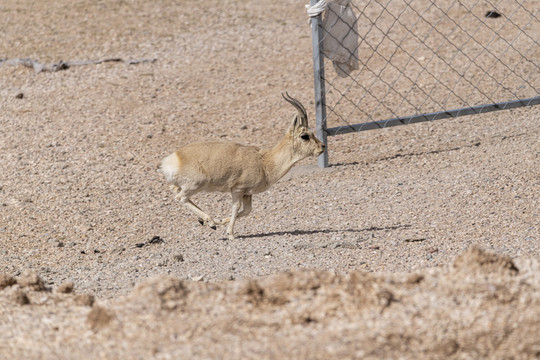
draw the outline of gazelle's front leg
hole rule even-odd
[[[229,223],[227,230],[229,240],[234,240],[234,226],[236,219],[238,215],[238,211],[240,208],[243,196],[241,195],[243,194],[234,193],[233,191],[232,196],[232,211]]]
[[[236,219],[249,215],[252,209],[252,195],[244,195],[242,199],[242,209],[237,215]],[[230,217],[226,218],[225,218],[218,220],[216,220],[216,224],[220,225],[227,224],[230,222]]]

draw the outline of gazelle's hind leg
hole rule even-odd
[[[184,207],[199,217],[199,223],[208,225],[212,229],[216,230],[216,224],[212,217],[207,214],[203,211],[189,199],[193,193],[179,187],[175,185],[171,185],[172,190],[177,193],[175,198],[179,200]]]
[[[242,209],[237,215],[237,219],[249,215],[252,209],[252,195],[244,195],[242,199],[243,203],[242,204]],[[230,221],[230,217],[229,217],[218,220],[216,220],[216,224],[220,225],[224,224],[228,224]]]

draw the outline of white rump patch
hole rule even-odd
[[[172,154],[163,159],[163,160],[161,164],[161,170],[165,176],[167,180],[167,181],[171,182],[174,178],[179,169],[179,160],[176,154],[177,153],[172,153]]]

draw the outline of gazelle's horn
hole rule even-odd
[[[296,108],[300,116],[301,122],[301,123],[304,127],[308,127],[308,120],[307,113],[304,107],[298,100],[291,97],[288,93],[289,92],[285,92],[285,94],[282,93],[282,97]]]

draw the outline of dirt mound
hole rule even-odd
[[[321,172],[307,159],[272,188],[254,199],[253,213],[237,222],[238,239],[223,242],[224,229],[200,228],[196,218],[182,210],[157,169],[160,160],[180,146],[195,141],[233,141],[265,148],[275,145],[289,125],[292,113],[280,96],[285,90],[303,102],[314,125],[313,71],[311,31],[302,2],[105,0],[96,2],[2,0],[0,80],[0,275],[0,321],[0,359],[33,359],[336,358],[539,358],[539,267],[540,241],[538,225],[540,113],[537,106],[332,137],[329,143],[331,167]],[[230,214],[229,194],[200,195],[195,202],[218,218]],[[394,43],[383,42],[377,51],[394,54]],[[468,59],[456,56],[454,66],[470,66]],[[448,93],[435,90],[431,96],[444,102]],[[369,92],[383,96],[386,91],[374,83]],[[394,21],[388,17],[377,24],[390,30]],[[479,32],[474,39],[489,44],[491,37]],[[521,83],[508,79],[507,89],[519,89]],[[453,30],[443,23],[442,32]]]
[[[460,270],[467,272],[478,272],[486,274],[505,274],[516,275],[519,271],[509,256],[500,255],[483,251],[480,247],[473,246],[466,252],[457,257],[454,263],[454,268],[459,271]]]
[[[0,324],[0,350],[4,356],[13,357],[68,358],[124,358],[277,358],[334,359],[357,358],[538,358],[540,354],[540,266],[537,258],[517,261],[472,247],[460,255],[452,266],[418,273],[378,274],[355,272],[345,275],[337,275],[322,271],[301,271],[287,272],[261,278],[211,284],[181,280],[170,276],[160,276],[136,286],[130,295],[106,301],[90,301],[68,284],[53,290],[45,287],[36,273],[27,273],[17,278],[6,275],[0,276],[0,310],[4,315]],[[17,294],[24,294],[29,301],[20,301]]]
[[[42,279],[34,271],[26,271],[21,276],[16,277],[6,274],[0,274],[0,281],[1,301],[7,304],[13,303],[20,305],[57,305],[70,306],[74,305],[87,306],[92,306],[94,302],[94,296],[87,294],[72,294],[74,286],[72,282],[67,282],[62,284],[55,289],[46,287]]]

